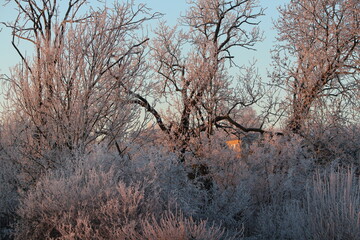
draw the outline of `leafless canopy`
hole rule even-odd
[[[206,0],[189,1],[190,8],[180,20],[180,26],[170,27],[163,21],[155,31],[156,36],[151,43],[152,68],[155,73],[153,85],[156,99],[160,99],[168,105],[168,111],[165,118],[140,92],[128,91],[133,98],[132,102],[140,105],[154,116],[160,129],[175,140],[180,140],[183,152],[191,137],[199,137],[202,131],[212,135],[215,127],[227,127],[240,129],[246,132],[252,131],[263,133],[262,124],[252,127],[243,125],[237,115],[241,110],[254,104],[262,97],[262,90],[258,76],[252,67],[244,70],[241,76],[235,79],[229,72],[229,67],[237,64],[232,50],[239,48],[253,49],[255,44],[262,39],[262,35],[258,28],[259,18],[263,14],[263,10],[257,6],[257,1],[249,0],[242,1]]]
[[[20,129],[15,129],[11,133],[24,148],[23,153],[28,157],[39,159],[46,157],[44,153],[57,150],[64,150],[68,151],[79,150],[84,151],[92,143],[102,141],[107,142],[109,147],[114,146],[121,152],[121,147],[119,142],[124,140],[129,132],[135,131],[138,127],[139,110],[133,106],[125,104],[128,99],[127,95],[111,75],[111,71],[115,71],[129,89],[138,89],[142,87],[142,81],[146,76],[147,69],[144,63],[145,48],[148,38],[139,34],[144,22],[159,17],[158,13],[152,14],[144,4],[136,5],[132,2],[121,4],[116,3],[112,6],[96,9],[86,8],[86,0],[69,0],[66,4],[60,3],[56,0],[48,1],[22,1],[14,0],[18,9],[19,13],[15,21],[4,25],[12,29],[13,38],[12,43],[22,59],[22,63],[12,69],[12,75],[8,78],[9,96],[13,108],[18,114],[21,124]],[[26,41],[34,45],[34,52],[31,57],[27,57],[25,53],[21,51],[21,41]]]
[[[317,1],[303,0],[295,0],[280,10],[281,16],[276,25],[279,33],[278,40],[282,42],[277,47],[274,58],[275,71],[273,76],[274,80],[288,92],[291,103],[291,111],[288,126],[293,132],[300,132],[313,107],[319,107],[319,101],[323,101],[322,105],[331,99],[333,105],[336,97],[346,99],[348,103],[353,101],[358,91],[360,47],[359,43],[360,15],[360,3],[356,0],[321,0]]]

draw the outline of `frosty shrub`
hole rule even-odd
[[[257,239],[271,240],[274,239],[289,239],[304,240],[311,239],[309,233],[307,226],[307,216],[305,210],[301,206],[300,201],[292,201],[290,200],[281,204],[277,204],[267,205],[263,206],[259,213],[257,221]]]
[[[158,223],[155,219],[148,221],[143,222],[144,239],[153,240],[167,240],[171,239],[178,240],[208,240],[231,239],[235,239],[235,237],[230,237],[225,235],[223,229],[219,227],[213,225],[208,227],[207,221],[201,221],[197,223],[191,218],[186,218],[181,214],[174,214],[170,212],[166,212]]]
[[[156,146],[150,146],[146,147],[139,145],[133,145],[129,150],[130,159],[124,160],[124,167],[121,168],[121,176],[127,176],[123,179],[129,179],[134,182],[145,181],[145,193],[149,193],[151,198],[156,199],[156,203],[161,203],[162,206],[166,206],[166,209],[170,209],[174,210],[179,209],[187,216],[191,216],[198,212],[202,203],[202,198],[205,193],[191,182],[188,177],[186,168],[183,164],[179,163],[178,155],[168,151],[168,147]]]
[[[15,218],[15,214],[19,196],[17,190],[17,175],[18,171],[17,167],[8,160],[5,155],[1,154],[0,161],[0,166],[1,164],[0,171],[0,239],[4,239],[10,230],[10,226],[13,222]]]
[[[345,239],[354,240],[359,238],[360,234],[360,184],[359,177],[356,176],[353,169],[344,170],[332,171],[324,176],[323,176],[318,172],[313,179],[311,187],[307,189],[307,218],[309,221],[309,230],[312,234],[312,239],[338,239],[336,240]]]
[[[189,183],[184,169],[177,163],[170,153],[164,153],[161,148],[152,147],[140,150],[138,146],[132,146],[127,157],[121,157],[104,152],[101,148],[94,149],[93,153],[67,160],[63,168],[47,172],[24,196],[17,211],[19,218],[15,230],[15,239],[157,239],[152,237],[153,230],[158,234],[171,234],[174,230],[171,226],[184,226],[198,239],[216,239],[224,232],[220,228],[210,226],[200,219],[193,219],[189,216],[197,213],[201,205],[199,199],[201,195],[193,184]],[[182,213],[180,215],[172,214],[172,210]],[[189,234],[188,238],[177,238],[180,239],[192,239]]]
[[[317,165],[323,165],[327,166],[330,165],[335,166],[340,165],[345,166],[360,165],[360,131],[359,127],[353,124],[343,125],[336,123],[326,125],[321,123],[314,123],[309,132],[307,137],[313,146],[313,152],[315,153]]]
[[[135,181],[145,177],[149,185],[154,189],[162,189],[158,193],[157,199],[164,203],[169,203],[168,208],[175,212],[179,208],[185,217],[191,217],[196,220],[201,220],[205,219],[209,222],[224,226],[227,230],[226,235],[230,234],[235,235],[242,231],[243,225],[247,220],[248,213],[250,209],[248,205],[249,201],[249,195],[244,185],[241,184],[241,162],[238,161],[236,153],[220,143],[224,139],[216,141],[210,142],[203,144],[202,152],[197,152],[196,157],[188,152],[186,156],[187,162],[184,164],[179,162],[179,156],[173,153],[169,153],[168,148],[156,147],[148,147],[148,148],[133,146],[130,152],[132,158],[126,169],[131,169],[131,178]],[[195,167],[202,166],[206,167],[203,173],[193,171]],[[209,186],[205,185],[209,182]]]
[[[303,139],[297,136],[265,136],[264,139],[260,139],[249,148],[247,156],[243,158],[250,174],[247,180],[251,188],[252,197],[256,204],[273,203],[281,203],[285,202],[289,199],[302,199],[307,177],[312,174],[314,168],[312,155]]]
[[[213,222],[221,223],[230,231],[242,231],[244,226],[247,222],[252,211],[249,190],[243,180],[248,177],[248,173],[243,162],[240,157],[239,152],[235,151],[227,146],[224,138],[220,136],[215,136],[209,140],[210,139],[203,139],[201,149],[197,152],[198,156],[192,160],[193,164],[206,166],[208,169],[208,173],[204,176],[198,175],[196,180],[200,181],[200,185],[203,182],[201,178],[205,178],[209,181],[211,181],[211,186],[207,191],[200,214],[201,218],[205,218]]]
[[[246,211],[249,212],[248,219],[245,229],[247,236],[256,234],[260,227],[262,233],[266,232],[266,236],[276,236],[270,233],[275,231],[276,227],[272,222],[272,218],[261,220],[263,216],[269,215],[275,217],[277,212],[281,209],[292,208],[293,205],[288,202],[303,201],[307,177],[312,174],[314,166],[311,153],[302,138],[295,136],[271,136],[265,135],[252,142],[248,148],[244,148],[240,159],[242,167],[238,171],[242,174],[241,184],[246,186],[248,190],[250,198]],[[286,235],[276,235],[280,237]],[[261,223],[264,221],[269,224]]]
[[[131,235],[135,228],[139,226],[139,219],[151,212],[153,203],[148,203],[144,196],[144,191],[142,183],[136,183],[126,184],[121,180],[116,167],[118,159],[102,154],[100,150],[90,156],[79,157],[74,161],[69,161],[67,167],[57,170],[51,171],[39,180],[34,188],[29,191],[21,202],[18,211],[19,219],[15,231],[15,239],[124,239],[126,235]]]
[[[258,239],[312,239],[316,240],[327,239],[331,239],[338,240],[343,239],[356,240],[360,235],[360,199],[359,178],[356,177],[353,170],[331,171],[325,174],[316,173],[313,179],[309,178],[307,182],[306,195],[304,201],[290,200],[282,204],[274,204],[263,206],[258,217],[257,227]]]

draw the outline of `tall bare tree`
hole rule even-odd
[[[152,68],[155,73],[154,91],[156,99],[160,99],[167,104],[167,111],[165,115],[160,112],[145,98],[138,92],[129,91],[133,102],[142,106],[154,116],[160,129],[173,141],[177,142],[181,152],[185,153],[191,138],[200,136],[203,131],[211,136],[215,127],[234,127],[246,131],[263,132],[262,126],[251,127],[242,125],[235,113],[256,103],[263,96],[259,78],[253,68],[245,69],[238,78],[229,73],[229,67],[233,66],[237,70],[233,51],[237,48],[253,49],[254,45],[261,40],[262,35],[257,26],[259,22],[258,18],[263,15],[263,11],[254,0],[231,1],[219,0],[198,0],[189,2],[190,6],[185,16],[180,19],[181,26],[169,27],[163,21],[155,31],[156,36],[151,43]]]
[[[359,66],[360,48],[360,2],[356,0],[293,0],[288,4],[280,9],[280,18],[275,25],[279,34],[278,39],[280,43],[275,50],[274,61],[275,70],[273,76],[278,86],[284,87],[288,94],[290,109],[288,128],[295,133],[302,133],[307,119],[311,116],[312,109],[327,105],[335,103],[335,98],[344,100],[348,103],[357,101],[356,97],[359,89],[358,83],[360,70]]]

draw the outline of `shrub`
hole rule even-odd
[[[228,231],[238,232],[243,230],[244,225],[246,225],[253,210],[251,204],[249,189],[244,180],[248,177],[247,169],[238,152],[228,147],[225,143],[225,139],[216,136],[209,141],[203,140],[201,152],[198,152],[199,158],[193,160],[195,164],[207,167],[207,172],[205,176],[199,175],[197,180],[203,183],[202,177],[211,182],[211,188],[207,188],[206,194],[204,194],[205,199],[202,205],[202,210],[200,213],[200,218],[209,220],[225,226]]]
[[[15,230],[15,239],[157,239],[151,234],[167,235],[176,232],[180,234],[178,239],[191,239],[189,235],[182,235],[175,229],[183,225],[197,239],[215,239],[224,234],[220,227],[210,226],[204,221],[186,216],[195,213],[199,205],[196,187],[188,182],[185,171],[175,161],[170,154],[162,154],[161,149],[152,148],[141,151],[134,147],[135,152],[129,157],[120,157],[106,153],[96,148],[92,154],[64,160],[64,167],[48,172],[38,180],[37,184],[24,195],[17,212],[19,218]],[[172,214],[173,210],[182,214]]]
[[[207,221],[201,221],[198,223],[191,218],[186,218],[181,214],[174,214],[170,212],[166,212],[158,222],[153,218],[151,221],[147,220],[143,222],[144,239],[153,240],[167,240],[171,239],[176,240],[208,240],[231,239],[235,239],[235,237],[226,236],[223,229],[219,226],[213,226],[208,227]]]
[[[314,239],[358,239],[360,235],[360,183],[359,179],[355,174],[353,169],[332,171],[323,176],[318,172],[313,179],[311,187],[307,189],[307,217],[309,221],[308,225]]]
[[[1,164],[0,171],[0,239],[6,239],[11,231],[11,225],[15,220],[16,214],[15,214],[18,203],[19,198],[18,191],[18,182],[17,175],[19,171],[16,165],[12,164],[6,157],[5,155],[1,155],[0,160],[0,166]]]
[[[35,187],[28,191],[21,202],[17,212],[20,218],[15,228],[15,239],[123,239],[128,234],[132,235],[132,230],[139,226],[138,219],[149,214],[156,205],[144,198],[144,188],[142,183],[125,184],[121,177],[116,169],[119,165],[119,159],[104,155],[99,150],[97,154],[77,158],[76,161],[68,161],[66,167],[49,172],[38,181]]]
[[[289,201],[278,204],[264,205],[261,209],[258,216],[257,221],[257,239],[271,240],[274,239],[289,239],[304,240],[311,239],[309,234],[308,227],[308,223],[306,213],[302,207],[300,201],[293,201],[289,200]]]
[[[249,174],[246,180],[251,188],[252,198],[258,206],[265,203],[272,203],[281,204],[286,202],[291,199],[302,199],[305,190],[306,180],[314,171],[314,161],[308,147],[301,137],[294,136],[266,136],[258,141],[250,147],[248,155],[243,160],[246,164]]]
[[[313,239],[315,240],[328,239],[338,240],[343,239],[356,240],[360,235],[360,199],[359,178],[356,177],[353,170],[331,171],[325,174],[316,173],[313,179],[308,179],[308,183],[306,189],[305,199],[301,201],[290,200],[281,204],[275,203],[268,205],[264,205],[259,213],[257,225],[258,235],[258,239]]]

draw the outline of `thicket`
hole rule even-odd
[[[307,147],[301,138],[292,137],[287,139],[279,137],[260,140],[254,143],[247,151],[244,158],[216,138],[197,160],[196,164],[207,163],[206,173],[194,172],[195,164],[180,164],[177,155],[160,146],[133,145],[129,146],[128,155],[120,156],[116,153],[110,153],[105,147],[95,147],[91,153],[60,157],[61,167],[47,171],[33,184],[29,184],[26,189],[20,189],[14,172],[15,168],[2,168],[1,203],[2,234],[15,237],[15,239],[240,239],[250,237],[257,239],[357,239],[360,233],[360,193],[356,159],[351,160],[353,165],[341,166],[330,161],[326,166],[317,164],[316,153]]]
[[[88,239],[200,240],[237,239],[358,239],[360,234],[360,132],[358,122],[359,34],[359,2],[352,0],[292,1],[280,9],[280,17],[276,25],[279,32],[278,44],[273,52],[274,63],[271,83],[262,83],[254,64],[239,67],[234,49],[252,49],[263,37],[258,25],[264,11],[256,1],[191,0],[188,12],[179,20],[179,26],[173,28],[162,21],[150,36],[141,35],[146,23],[162,17],[144,4],[136,5],[134,1],[84,10],[87,0],[69,0],[63,12],[56,1],[9,1],[18,7],[19,15],[15,21],[2,24],[12,30],[13,44],[22,62],[13,68],[9,76],[1,76],[7,91],[7,103],[1,116],[0,141],[0,239],[61,239],[65,240]],[[18,41],[28,41],[34,48],[33,56],[27,57],[21,50]]]

